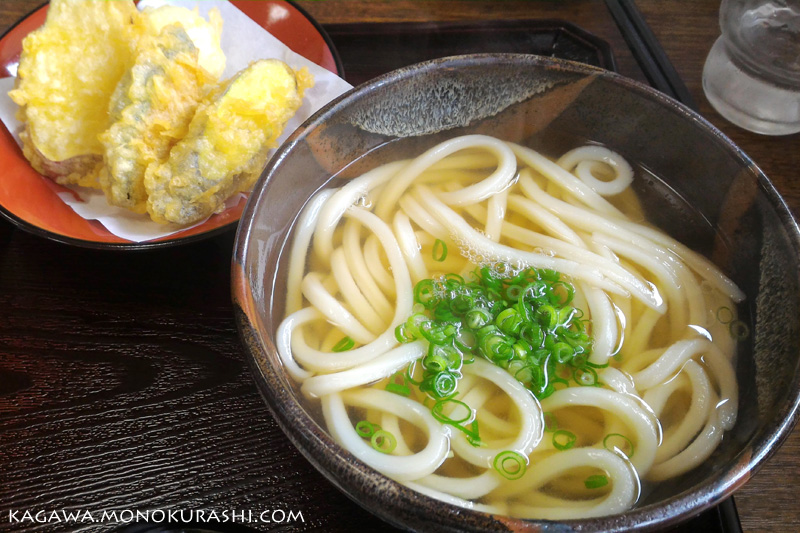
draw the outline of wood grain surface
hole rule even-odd
[[[239,343],[230,303],[229,276],[234,232],[185,246],[140,253],[97,252],[54,243],[22,231],[0,219],[0,530],[57,531],[106,531],[125,524],[13,522],[26,510],[211,510],[250,513],[273,521],[246,524],[255,529],[305,531],[385,531],[391,529],[342,495],[291,446],[272,419],[254,385]],[[673,2],[638,0],[639,7],[698,104],[700,112],[741,147],[772,180],[796,216],[800,213],[800,136],[770,138],[742,131],[716,115],[701,91],[701,73],[705,56],[718,34],[718,1]],[[550,1],[482,0],[305,0],[296,2],[322,24],[373,22],[555,18],[567,20],[611,43],[620,74],[646,81],[602,2],[594,0]],[[744,531],[800,531],[798,475],[800,471],[800,433],[797,429],[757,475],[735,494]],[[37,0],[1,0],[0,32],[41,3]],[[277,511],[301,513],[303,520],[283,521]]]

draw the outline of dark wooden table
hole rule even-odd
[[[217,513],[256,529],[367,531],[389,529],[338,492],[295,451],[271,418],[254,385],[238,340],[230,303],[229,276],[234,231],[198,243],[142,253],[101,252],[61,245],[27,233],[0,219],[0,529],[103,531],[126,524],[136,511],[191,512]],[[800,136],[771,138],[748,133],[725,122],[711,108],[700,89],[704,57],[718,34],[717,1],[673,2],[638,0],[639,7],[689,89],[702,114],[736,142],[770,177],[796,216],[800,213]],[[373,22],[563,18],[610,42],[619,73],[645,82],[645,78],[601,1],[429,0],[409,1],[309,0],[297,2],[322,24]],[[797,429],[757,475],[735,495],[744,531],[800,531],[800,483],[800,433]],[[0,32],[39,4],[40,0],[1,0]],[[51,512],[85,512],[117,511],[117,524],[84,521],[57,522]]]

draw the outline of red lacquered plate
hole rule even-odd
[[[205,238],[229,229],[237,224],[246,201],[243,197],[239,203],[212,217],[201,224],[158,239],[142,242],[133,242],[112,234],[99,222],[82,218],[58,197],[58,193],[69,190],[37,173],[27,162],[12,135],[0,124],[0,213],[22,229],[43,237],[60,242],[83,247],[128,250],[137,250],[181,244]],[[280,0],[248,1],[248,0],[230,2],[295,52],[335,74],[342,76],[341,62],[327,34],[309,15],[292,2]],[[0,78],[10,76],[14,73],[20,57],[22,38],[44,23],[48,5],[43,5],[27,15],[0,37]]]

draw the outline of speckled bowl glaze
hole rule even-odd
[[[400,69],[354,89],[312,116],[278,151],[258,183],[241,219],[233,264],[233,297],[242,339],[258,385],[273,414],[292,442],[329,480],[365,508],[392,523],[411,530],[466,531],[623,531],[656,529],[673,525],[721,501],[747,481],[787,435],[797,420],[799,400],[800,232],[786,205],[765,176],[746,155],[699,115],[652,89],[612,73],[572,63],[526,55],[473,55],[447,58]],[[284,311],[286,254],[282,254],[294,221],[309,197],[334,175],[355,176],[379,163],[416,154],[446,138],[479,131],[556,155],[586,139],[605,144],[666,182],[638,177],[637,186],[652,223],[712,258],[748,295],[746,309],[755,327],[744,351],[739,355],[740,421],[705,464],[671,483],[657,488],[628,513],[595,519],[556,522],[519,520],[455,507],[416,493],[372,470],[337,445],[300,402],[297,387],[281,366],[273,338]]]

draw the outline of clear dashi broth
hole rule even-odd
[[[406,486],[455,505],[521,518],[572,519],[620,513],[646,501],[646,493],[702,467],[737,421],[738,391],[735,368],[737,347],[749,334],[742,291],[699,252],[723,241],[704,218],[652,174],[607,147],[574,143],[568,151],[544,153],[489,137],[472,135],[451,139],[410,159],[389,162],[355,177],[336,178],[311,198],[296,222],[287,246],[285,318],[276,335],[280,358],[323,425],[340,444],[364,462]],[[661,202],[669,208],[647,214],[644,207]],[[669,222],[670,236],[647,221]]]

